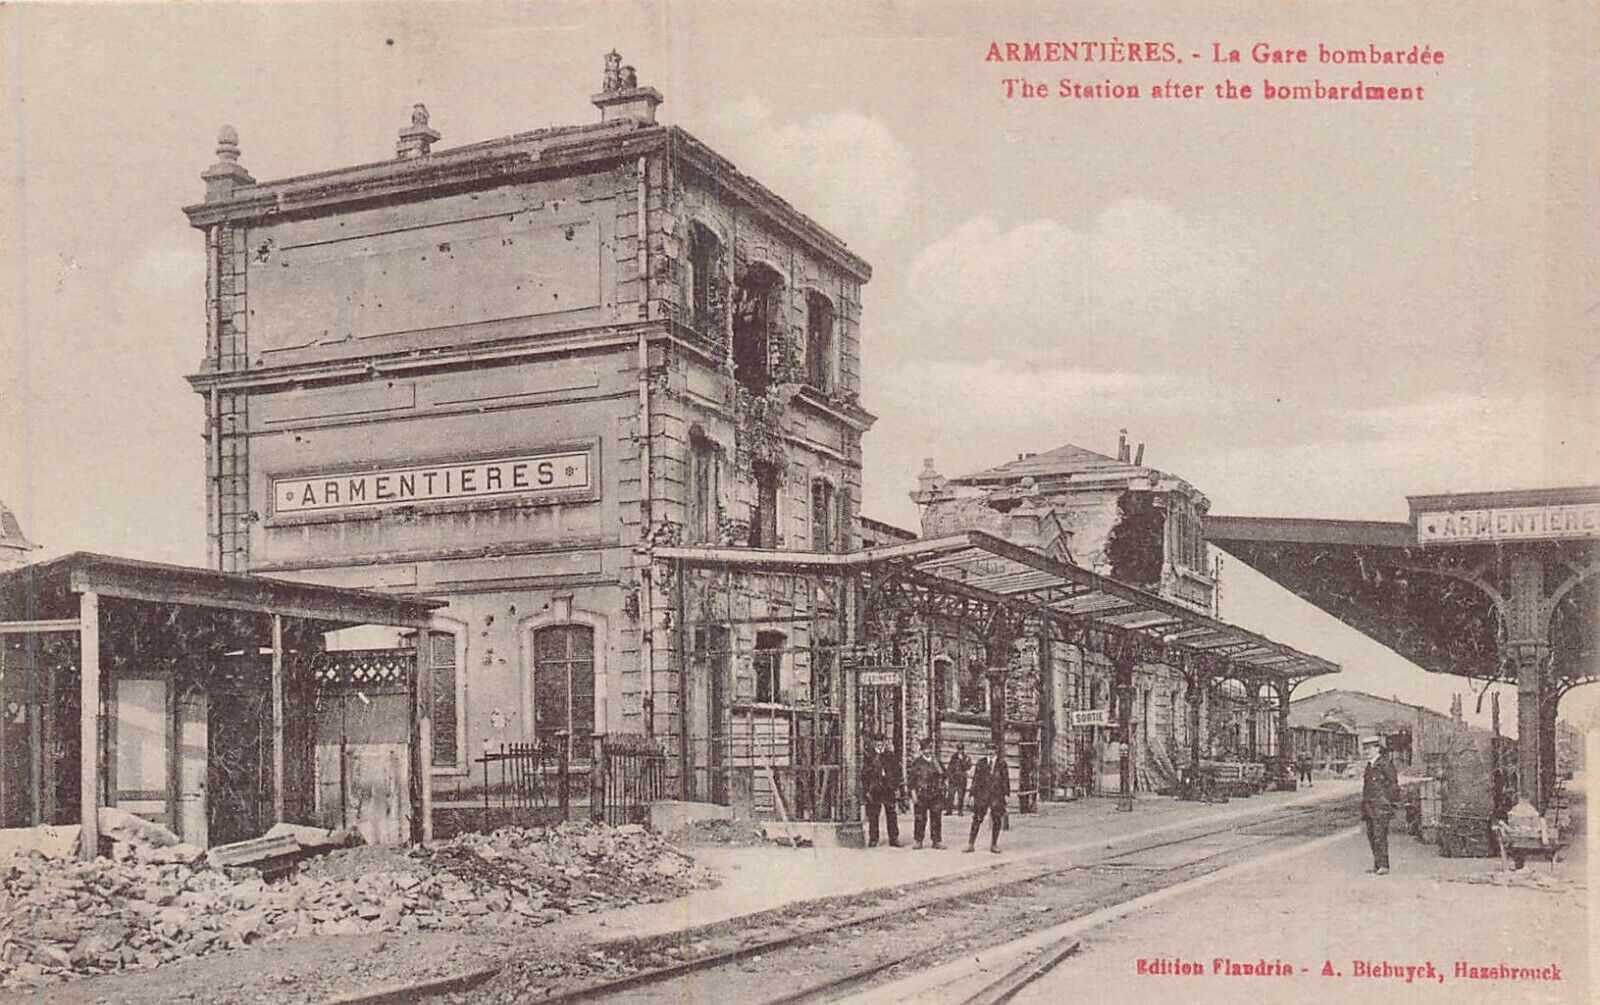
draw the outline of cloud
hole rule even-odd
[[[1182,354],[1215,350],[1213,331],[1246,281],[1247,252],[1236,240],[1190,221],[1162,203],[1144,198],[1123,198],[1081,228],[1048,217],[1006,228],[987,215],[969,219],[923,250],[909,268],[906,302],[924,350],[952,358],[988,357],[1072,369],[1115,371],[1136,368],[1170,372]]]
[[[743,99],[720,108],[697,129],[712,146],[728,155],[744,172],[756,178],[851,245],[880,246],[893,232],[896,224],[910,204],[914,171],[910,153],[881,120],[852,111],[819,113],[800,120],[782,121],[761,100]]]

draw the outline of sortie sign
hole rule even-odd
[[[274,513],[291,514],[361,509],[411,503],[539,495],[558,490],[584,489],[590,487],[589,453],[567,452],[433,465],[277,479],[273,480]]]
[[[1416,514],[1418,544],[1474,544],[1491,542],[1588,538],[1600,537],[1600,502],[1560,505],[1423,512]]]

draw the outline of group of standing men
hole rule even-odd
[[[897,812],[908,799],[914,811],[914,848],[921,850],[927,837],[933,849],[942,849],[942,815],[966,812],[969,793],[972,816],[966,852],[973,852],[985,816],[990,822],[990,852],[999,853],[998,842],[1010,789],[1009,770],[1004,759],[987,746],[980,750],[976,765],[967,757],[964,744],[960,744],[945,766],[938,764],[930,739],[919,742],[903,783],[899,757],[884,737],[876,738],[863,766],[863,793],[867,809],[868,847],[879,844],[879,818],[884,818],[889,846],[900,847]]]

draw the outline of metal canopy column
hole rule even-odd
[[[1517,674],[1518,714],[1518,793],[1542,812],[1546,807],[1548,795],[1545,783],[1544,746],[1541,740],[1544,716],[1542,710],[1546,688],[1545,671],[1550,655],[1547,620],[1544,609],[1544,565],[1540,556],[1520,551],[1510,557],[1507,625],[1508,649]]]

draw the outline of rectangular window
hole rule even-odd
[[[588,759],[590,752],[595,703],[594,629],[581,625],[556,625],[534,631],[534,699],[535,735],[539,742],[553,745],[563,733],[569,738],[571,756],[577,760]]]
[[[834,323],[834,309],[828,298],[815,291],[810,291],[807,296],[807,342],[806,349],[807,381],[812,387],[825,392],[832,390],[832,367]]]
[[[811,517],[812,537],[812,550],[818,552],[830,552],[836,550],[837,530],[837,521],[834,487],[827,481],[819,479],[812,483]]]
[[[454,633],[436,631],[431,633],[430,713],[432,725],[431,766],[438,768],[459,767],[461,742],[458,726],[458,690],[457,639]]]
[[[964,713],[985,713],[989,707],[989,690],[984,665],[974,662],[969,665],[960,683],[960,710]]]
[[[783,633],[772,631],[757,631],[756,650],[753,661],[755,676],[755,698],[756,702],[775,703],[781,700],[782,690],[782,665],[786,638]]]
[[[781,470],[774,465],[759,464],[755,471],[757,498],[751,514],[749,544],[757,548],[774,549],[778,547],[778,495],[782,475]]]
[[[716,489],[716,459],[711,444],[702,438],[692,436],[690,448],[686,530],[686,543],[693,544],[715,543],[718,536]]]

